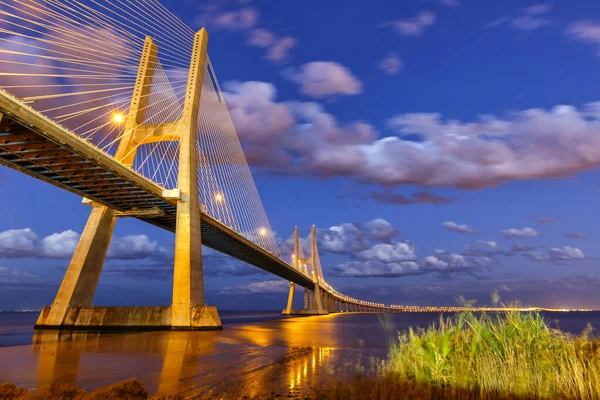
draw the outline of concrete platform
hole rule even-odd
[[[192,321],[189,327],[185,326],[172,327],[171,320],[171,306],[109,307],[69,307],[61,325],[49,325],[45,323],[52,307],[48,306],[43,309],[39,316],[34,329],[73,330],[108,331],[173,330],[221,330],[222,326],[216,306],[194,306],[192,312]]]

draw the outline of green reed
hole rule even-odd
[[[551,328],[538,312],[507,311],[492,314],[467,312],[448,318],[440,317],[439,321],[424,329],[411,329],[406,333],[399,334],[399,341],[391,346],[389,359],[386,368],[400,379],[420,382],[432,385],[467,389],[485,392],[544,398],[557,398],[600,399],[600,342],[590,338],[591,325],[579,336],[572,336]]]

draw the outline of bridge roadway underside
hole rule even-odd
[[[136,217],[144,221],[175,233],[176,223],[176,201],[162,198],[162,188],[99,150],[89,143],[66,130],[0,90],[0,163],[11,168],[119,211],[160,209],[163,215],[155,217]],[[314,289],[314,283],[308,277],[296,270],[274,255],[248,240],[230,228],[203,212],[201,218],[202,243],[211,248],[310,289]]]

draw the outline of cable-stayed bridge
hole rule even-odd
[[[345,296],[326,283],[321,267],[314,226],[308,240],[300,240],[297,228],[290,239],[279,244],[271,228],[207,52],[208,35],[204,28],[195,33],[156,0],[0,0],[0,163],[21,172],[82,196],[92,211],[53,304],[42,311],[37,328],[154,329],[208,329],[222,326],[216,308],[205,305],[202,266],[202,244],[291,281],[285,314],[322,314],[352,311],[382,311],[400,308]],[[173,302],[170,307],[95,307],[91,305],[116,220],[125,217],[137,218],[175,233]],[[304,288],[303,308],[294,310],[293,302],[296,284]]]

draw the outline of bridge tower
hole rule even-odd
[[[290,281],[290,286],[287,305],[282,314],[287,315],[295,315],[299,314],[312,315],[321,315],[329,313],[324,300],[326,294],[322,292],[320,285],[319,262],[317,245],[316,241],[315,226],[313,225],[311,229],[311,253],[309,257],[301,258],[299,235],[298,234],[298,228],[296,227],[294,233],[294,253],[293,257],[294,263],[294,268],[301,270],[307,265],[311,264],[311,273],[315,288],[311,289],[304,287],[304,308],[301,310],[293,310],[293,301],[295,293],[295,288],[296,284]],[[308,272],[305,268],[304,273]]]
[[[216,307],[209,307],[204,304],[201,234],[201,207],[198,194],[197,157],[196,152],[197,126],[203,77],[207,58],[208,34],[203,27],[194,37],[185,100],[181,117],[177,120],[156,125],[144,124],[157,57],[158,48],[150,37],[146,37],[139,65],[137,77],[123,134],[114,157],[128,168],[132,167],[139,146],[160,141],[179,141],[179,165],[177,189],[163,191],[164,199],[177,203],[172,305],[168,307],[91,307],[92,302],[111,238],[117,216],[136,216],[135,212],[120,213],[105,206],[83,199],[92,206],[92,210],[52,306],[43,309],[35,328],[51,329],[77,327],[101,328],[108,325],[112,328],[163,329],[221,329],[221,324]]]

